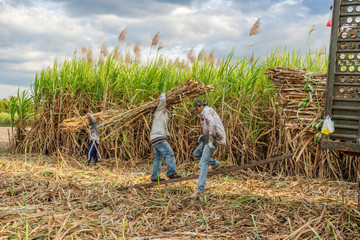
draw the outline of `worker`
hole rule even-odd
[[[210,171],[214,171],[220,168],[220,162],[211,158],[218,145],[226,145],[226,136],[225,132],[224,127],[220,118],[217,114],[214,109],[206,105],[203,99],[199,98],[193,102],[193,107],[192,111],[194,111],[199,114],[200,114],[201,118],[203,133],[199,138],[200,143],[193,153],[193,156],[201,162],[199,162],[200,172],[198,182],[197,190],[190,196],[194,198],[201,196],[205,192],[205,188],[208,169],[210,165]]]
[[[168,124],[170,119],[170,113],[174,106],[166,105],[166,96],[164,92],[160,96],[159,103],[153,115],[153,121],[151,130],[150,135],[150,141],[153,147],[154,153],[153,168],[151,177],[151,181],[156,182],[166,180],[160,177],[161,168],[163,157],[165,156],[167,168],[166,176],[170,179],[182,177],[176,173],[176,164],[175,160],[174,153],[167,140],[170,136],[168,128]]]
[[[88,113],[88,117],[90,118],[89,130],[90,130],[89,134],[89,138],[90,142],[89,143],[89,147],[87,153],[87,165],[89,165],[91,164],[91,160],[94,159],[94,165],[96,165],[98,161],[97,150],[98,152],[99,141],[98,124],[97,122],[91,113]]]

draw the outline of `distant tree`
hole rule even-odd
[[[0,99],[0,112],[10,113],[10,103],[11,101],[5,98],[4,97],[1,101]]]

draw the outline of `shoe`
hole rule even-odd
[[[204,194],[205,192],[206,191],[201,191],[197,190],[190,196],[192,198],[196,198]]]
[[[166,179],[160,178],[158,179],[151,179],[152,182],[164,181]]]
[[[170,179],[180,178],[183,176],[177,175],[177,173],[175,173],[169,176],[166,176]]]
[[[212,165],[210,168],[210,170],[211,172],[219,169],[221,164],[220,161],[218,165]]]

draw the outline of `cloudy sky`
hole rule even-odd
[[[254,53],[256,57],[262,56],[274,49],[294,48],[300,52],[306,49],[309,30],[314,24],[316,30],[310,35],[311,47],[314,51],[324,46],[328,47],[330,38],[330,28],[325,26],[328,19],[333,0],[0,0],[0,98],[8,97],[16,94],[18,88],[23,89],[29,88],[35,77],[35,73],[40,71],[53,63],[55,59],[61,60],[67,57],[73,56],[75,49],[80,53],[83,46],[87,48],[91,47],[95,53],[100,51],[101,46],[105,41],[110,52],[116,45],[120,32],[127,28],[126,41],[133,46],[139,41],[142,55],[149,51],[153,37],[158,31],[163,46],[162,53],[170,58],[177,56],[185,58],[190,49],[194,48],[196,55],[203,49],[207,54],[214,50],[216,58],[226,56],[235,47],[237,57],[243,57],[248,42],[250,29],[257,19],[261,17],[261,24],[260,33],[250,38],[250,44],[256,44],[248,49],[248,54]]]

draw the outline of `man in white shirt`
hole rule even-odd
[[[199,98],[194,101],[192,110],[199,114],[200,114],[202,123],[203,133],[199,138],[200,143],[193,153],[193,156],[199,160],[200,173],[198,183],[198,189],[190,196],[195,198],[201,195],[205,192],[205,188],[208,169],[209,164],[212,171],[220,167],[220,162],[211,158],[218,145],[226,145],[226,136],[225,132],[224,127],[220,118],[217,114],[213,108],[207,106],[203,100]]]

